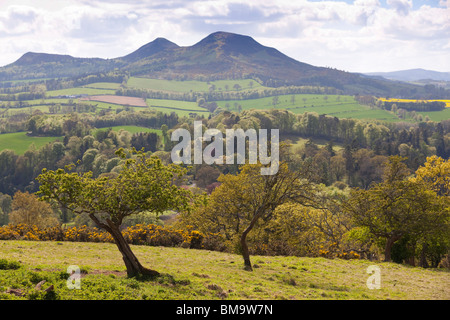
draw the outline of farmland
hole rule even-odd
[[[153,129],[144,127],[134,126],[113,126],[109,128],[113,129],[111,130],[114,131],[118,132],[121,130],[127,131],[131,133],[131,134],[138,133],[153,132],[159,134],[157,135],[161,135],[161,130],[157,129]],[[92,134],[94,134],[99,130],[105,130],[105,128],[101,128],[103,129],[96,129],[92,130]]]
[[[174,92],[207,92],[213,88],[215,90],[224,91],[248,89],[263,89],[264,87],[254,80],[226,80],[210,81],[210,82],[190,80],[184,81],[166,80],[134,77],[130,77],[127,83],[128,87]]]
[[[143,107],[147,107],[147,105],[145,101],[141,98],[133,97],[127,97],[112,95],[92,95],[94,96],[83,97],[78,100],[81,101],[96,101],[108,103],[113,104],[126,106]]]
[[[32,137],[27,135],[26,132],[18,132],[16,133],[12,133],[0,134],[0,150],[8,149],[13,150],[16,154],[20,155],[24,154],[27,149],[34,145],[37,150],[48,143],[58,140],[62,141],[62,137]]]
[[[237,111],[241,105],[242,110],[257,109],[285,109],[297,114],[301,114],[307,112],[315,112],[319,114],[325,114],[342,118],[368,119],[372,119],[388,121],[398,121],[398,117],[387,111],[379,109],[375,109],[362,105],[356,101],[354,97],[343,95],[329,95],[307,94],[296,94],[294,95],[279,95],[274,101],[274,97],[270,97],[246,100],[218,101],[217,104],[227,110]]]
[[[10,113],[17,113],[25,107],[29,107],[28,111],[39,110],[45,113],[50,112],[47,106],[56,104],[87,103],[95,105],[98,111],[103,110],[113,110],[136,107],[140,110],[147,108],[169,114],[174,112],[179,116],[189,116],[194,114],[206,116],[211,113],[204,106],[200,106],[196,101],[185,101],[178,99],[172,99],[126,96],[117,96],[116,91],[122,86],[118,83],[96,82],[78,87],[47,91],[45,99],[24,100],[19,108],[10,108]],[[392,112],[373,106],[365,105],[357,101],[354,96],[339,94],[306,94],[275,94],[264,97],[255,98],[220,100],[213,100],[221,109],[236,112],[253,109],[258,110],[285,109],[297,114],[308,112],[315,112],[319,114],[325,114],[339,118],[351,118],[365,120],[376,120],[390,122],[406,121],[415,122],[416,120],[408,116],[400,118]],[[125,85],[131,89],[138,89],[176,94],[207,94],[213,92],[233,93],[235,95],[246,92],[246,96],[250,92],[267,94],[269,88],[263,86],[254,80],[247,79],[238,80],[199,81],[191,80],[183,81],[130,77]],[[427,100],[431,101],[444,101],[448,107],[443,111],[419,112],[423,117],[433,121],[440,121],[450,118],[450,100]],[[414,102],[419,100],[405,99],[393,99],[379,98],[380,101]],[[12,103],[4,101],[0,104],[5,108]]]

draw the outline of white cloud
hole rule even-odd
[[[28,51],[35,51],[70,54],[76,56],[92,56],[110,58],[125,55],[157,37],[164,37],[180,45],[191,45],[214,31],[227,31],[250,35],[265,45],[274,47],[294,58],[311,64],[324,65],[352,71],[384,71],[401,68],[425,67],[443,71],[450,71],[449,53],[450,47],[450,20],[448,16],[450,0],[426,1],[420,6],[413,6],[412,0],[387,0],[385,6],[378,0],[355,0],[352,4],[348,1],[266,0],[176,0],[172,1],[158,0],[93,0],[5,0],[0,2],[0,65],[10,63]]]

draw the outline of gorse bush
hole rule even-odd
[[[122,233],[125,239],[129,244],[140,245],[175,247],[180,247],[224,251],[223,240],[218,234],[204,234],[190,227],[183,230],[171,227],[162,226],[151,224],[139,224],[122,229]],[[111,235],[107,232],[98,228],[85,226],[65,228],[59,227],[38,228],[34,225],[19,224],[15,225],[9,225],[0,227],[0,240],[22,240],[47,241],[97,242],[110,243],[114,241]]]

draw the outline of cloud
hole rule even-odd
[[[74,56],[92,56],[110,58],[124,55],[159,37],[164,37],[180,45],[192,45],[211,33],[220,30],[248,35],[265,45],[277,48],[295,59],[317,65],[326,65],[352,71],[382,68],[415,66],[419,67],[426,66],[450,70],[450,64],[443,58],[449,56],[450,44],[450,22],[448,18],[449,0],[430,1],[392,0],[317,1],[297,0],[171,0],[58,0],[5,0],[0,3],[0,66],[11,62],[27,51],[35,51],[70,54]]]
[[[396,12],[400,14],[401,15],[407,15],[412,7],[412,0],[386,0],[387,4],[396,10]]]

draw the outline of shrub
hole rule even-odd
[[[9,261],[5,259],[0,259],[0,270],[15,270],[20,268],[21,266],[19,262],[15,261]]]

